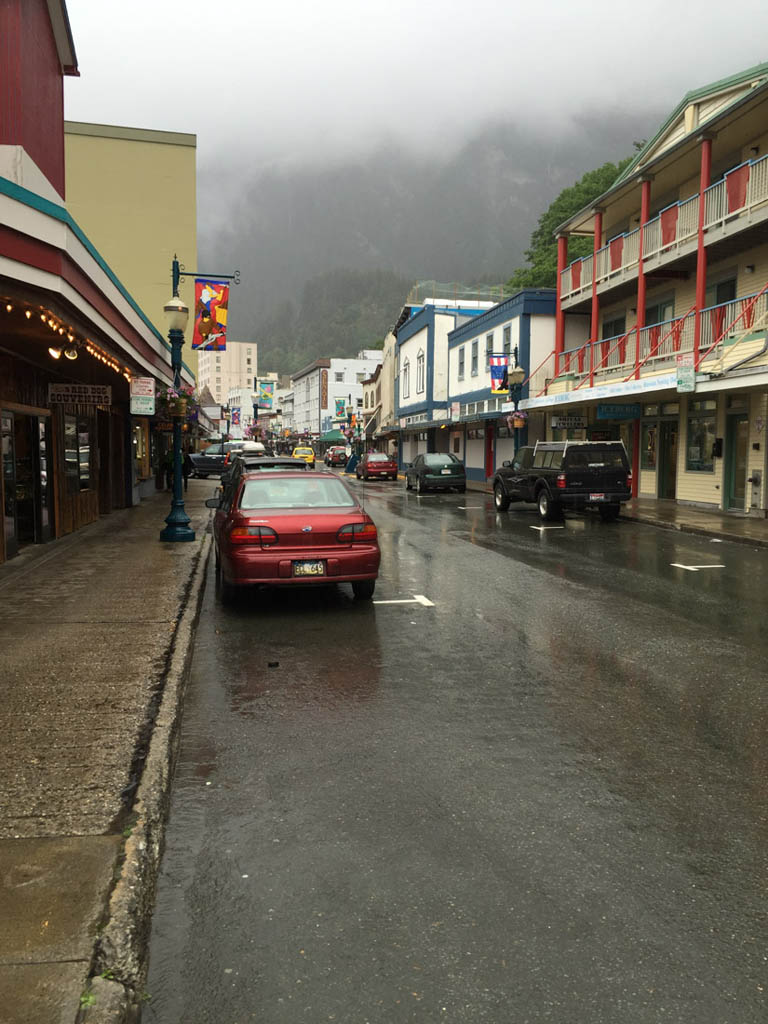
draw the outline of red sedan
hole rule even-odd
[[[369,599],[373,596],[380,560],[376,526],[344,482],[335,475],[323,471],[263,470],[244,474],[233,492],[207,501],[206,506],[216,509],[214,532],[216,565],[220,578],[222,599],[230,600],[241,587],[251,585],[323,584],[350,582],[356,599]]]
[[[381,452],[369,452],[362,456],[355,469],[356,475],[358,479],[384,478],[397,479],[398,470],[397,463],[389,456]]]

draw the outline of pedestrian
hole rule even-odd
[[[163,458],[163,464],[165,479],[166,489],[171,490],[173,487],[173,452],[170,448],[165,454]]]
[[[183,453],[182,467],[182,471],[185,493],[188,489],[188,480],[194,469],[188,448],[186,446]]]

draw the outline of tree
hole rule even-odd
[[[609,162],[598,168],[588,172],[574,185],[563,190],[539,219],[538,224],[531,237],[530,246],[524,254],[530,266],[518,268],[507,283],[506,288],[514,291],[527,287],[555,287],[557,275],[557,242],[553,233],[557,227],[606,191],[633,158],[629,157],[616,164]],[[569,261],[592,253],[593,239],[586,237],[572,237],[569,241]]]

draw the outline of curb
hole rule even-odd
[[[79,1024],[136,1024],[140,1018],[148,965],[147,956],[157,877],[162,856],[172,780],[179,742],[182,705],[192,656],[193,638],[202,602],[208,563],[212,546],[212,536],[206,534],[190,582],[187,601],[174,634],[161,702],[153,728],[148,752],[133,808],[136,819],[123,850],[123,858],[106,913],[106,923],[97,942],[90,983],[95,1002],[78,1017]]]
[[[755,538],[736,535],[714,529],[708,529],[686,523],[677,523],[662,521],[649,517],[622,514],[620,518],[629,521],[651,526],[656,528],[690,534],[703,537],[716,538],[725,542],[730,542],[760,548],[768,548],[768,539]]]

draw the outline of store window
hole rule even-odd
[[[641,468],[653,471],[657,468],[657,437],[658,431],[656,422],[642,424]]]
[[[714,472],[713,446],[715,441],[716,421],[716,400],[700,400],[691,402],[688,409],[686,444],[686,470],[698,472]]]

